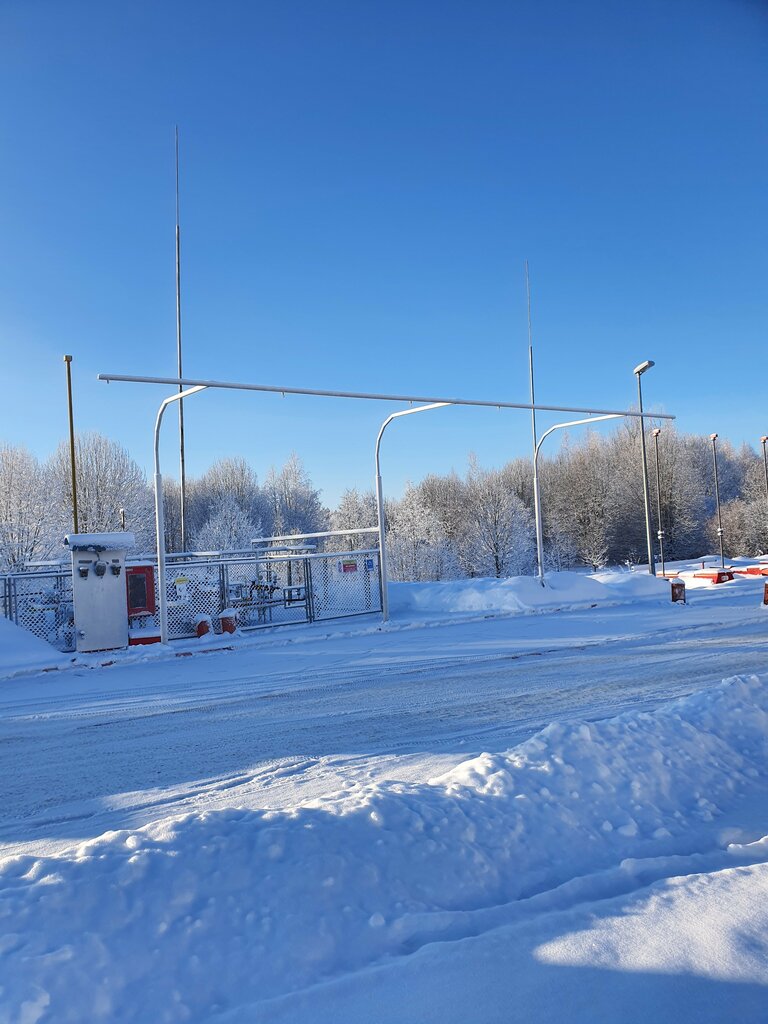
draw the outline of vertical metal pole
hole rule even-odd
[[[161,643],[168,643],[168,618],[166,580],[163,489],[161,474],[157,468],[154,477],[155,507],[155,518],[157,545],[157,581],[160,625]]]
[[[69,429],[70,455],[73,511],[73,530],[76,535],[79,531],[78,506],[77,495],[76,452],[74,429],[71,367],[72,355],[64,355],[63,359],[66,365]]]
[[[168,615],[166,581],[166,551],[164,525],[164,504],[163,485],[160,464],[160,452],[159,448],[160,430],[165,409],[173,402],[183,400],[175,394],[163,400],[159,407],[154,432],[154,482],[156,539],[158,570],[158,593],[161,642],[168,643]],[[197,385],[179,393],[188,396],[206,389],[204,385]]]
[[[638,396],[640,417],[643,482],[644,505],[649,573],[655,575],[654,555],[651,532],[651,523],[647,460],[645,433],[643,411],[641,379],[642,373],[636,373],[638,386]]]
[[[768,436],[762,436],[761,440],[763,452],[764,469],[766,493],[766,499],[768,503],[768,456],[766,452],[766,444],[768,441]]]
[[[537,441],[534,380],[534,365],[532,339],[531,300],[529,269],[528,262],[526,259],[525,266],[527,298],[528,334],[529,366],[530,396],[531,407],[532,440],[533,450],[535,453]]]
[[[382,617],[384,622],[388,621],[389,613],[388,590],[388,571],[385,532],[385,521],[382,483],[380,469],[380,448],[383,435],[387,427],[394,419],[442,407],[451,404],[446,402],[436,402],[403,410],[390,414],[383,423],[377,436],[375,447],[375,483],[380,559],[380,567],[382,602]]]
[[[719,483],[716,448],[716,442],[718,435],[715,433],[710,436],[712,444],[715,490],[718,525],[717,532],[719,542],[721,562],[721,568],[725,568],[724,557],[723,534],[721,515],[721,509],[719,489]]]
[[[538,459],[540,446],[536,445],[534,449],[533,464],[533,480],[535,521],[537,554],[537,563],[539,582],[543,588],[545,584],[543,558],[543,535],[541,505],[539,490],[538,471]]]
[[[657,497],[657,506],[658,526],[657,535],[659,542],[661,569],[661,575],[665,577],[665,571],[664,550],[663,543],[664,531],[662,527],[662,511],[660,485],[659,441],[659,436],[661,432],[661,428],[654,428],[653,433],[655,448],[655,463],[656,475]]]
[[[388,574],[385,533],[385,522],[382,484],[380,470],[380,462],[379,443],[377,442],[375,459],[376,465],[376,496],[379,548],[382,607],[382,618],[384,622],[388,622],[389,614],[388,591]],[[381,437],[380,433],[379,442]]]
[[[529,266],[526,258],[525,267],[527,302],[529,372],[533,460],[533,483],[537,552],[537,567],[538,575],[541,586],[545,586],[543,562],[543,545],[541,511],[538,472],[538,457],[537,436],[535,404],[534,367],[532,336],[531,300]]]
[[[175,247],[176,255],[176,321],[178,377],[182,378],[182,337],[181,314],[181,287],[180,226],[179,183],[179,139],[178,126],[175,128],[175,185],[176,207]],[[179,421],[180,483],[180,534],[181,550],[186,552],[186,487],[185,464],[184,421],[183,401],[180,398],[178,407]],[[179,392],[183,391],[183,385],[179,385]]]

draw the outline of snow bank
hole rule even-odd
[[[590,575],[568,572],[547,574],[545,588],[535,577],[527,576],[499,579],[489,578],[420,583],[395,583],[389,585],[390,607],[394,613],[485,612],[525,613],[542,610],[625,602],[646,598],[670,599],[669,582],[642,572],[606,572]]]
[[[686,850],[693,834],[768,772],[768,685],[755,677],[734,680],[647,714],[629,714],[597,723],[554,724],[506,754],[482,754],[424,785],[371,785],[281,812],[225,811],[176,818],[133,832],[109,833],[58,858],[15,857],[0,863],[0,984],[10,1021],[202,1021],[240,1004],[267,999],[411,949],[448,933],[457,916],[528,896],[626,858]]]
[[[45,641],[0,615],[0,670],[3,677],[8,677],[20,672],[57,668],[65,664],[67,660],[63,655]]]

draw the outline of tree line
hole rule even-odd
[[[392,579],[421,580],[484,576],[505,577],[533,572],[535,564],[532,470],[531,459],[518,458],[499,468],[483,468],[472,457],[464,474],[430,475],[406,488],[401,498],[386,500],[387,545]],[[639,424],[636,420],[605,436],[593,432],[565,439],[557,453],[540,461],[545,556],[548,569],[641,562],[646,550]],[[299,457],[293,454],[281,469],[271,469],[262,483],[245,458],[221,458],[199,477],[187,480],[185,511],[189,551],[247,550],[256,537],[372,527],[377,523],[373,491],[346,489],[335,509],[326,508]],[[22,446],[0,445],[0,571],[14,571],[32,562],[63,556],[62,537],[73,529],[69,447],[63,443],[48,461],[40,461]],[[657,505],[659,498],[666,559],[692,558],[717,548],[714,477],[710,439],[664,427],[659,437],[658,491],[654,447],[647,427],[654,542],[657,528]],[[80,532],[114,531],[124,525],[136,534],[139,551],[154,551],[154,501],[146,476],[123,446],[97,433],[81,434],[75,442]],[[726,554],[755,556],[768,551],[768,502],[762,457],[747,445],[737,450],[726,440],[718,440],[718,467]],[[168,551],[181,550],[179,484],[166,480],[165,538]],[[336,540],[343,547],[359,547],[361,538],[351,534]],[[374,536],[365,536],[362,542],[374,545]]]

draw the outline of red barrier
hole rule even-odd
[[[730,569],[718,569],[720,570],[700,571],[694,573],[694,578],[702,578],[711,580],[714,584],[718,584],[726,582],[733,581],[734,577],[734,572]]]

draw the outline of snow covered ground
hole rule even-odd
[[[666,582],[624,572],[609,579],[559,578],[541,599],[529,580],[394,588],[392,625],[360,620],[248,638],[223,651],[221,640],[98,658],[78,658],[41,675],[12,665],[0,687],[0,770],[5,783],[0,816],[0,1022],[74,1021],[363,1022],[768,1021],[768,618],[759,577],[716,586],[698,580],[686,607],[671,605]]]

